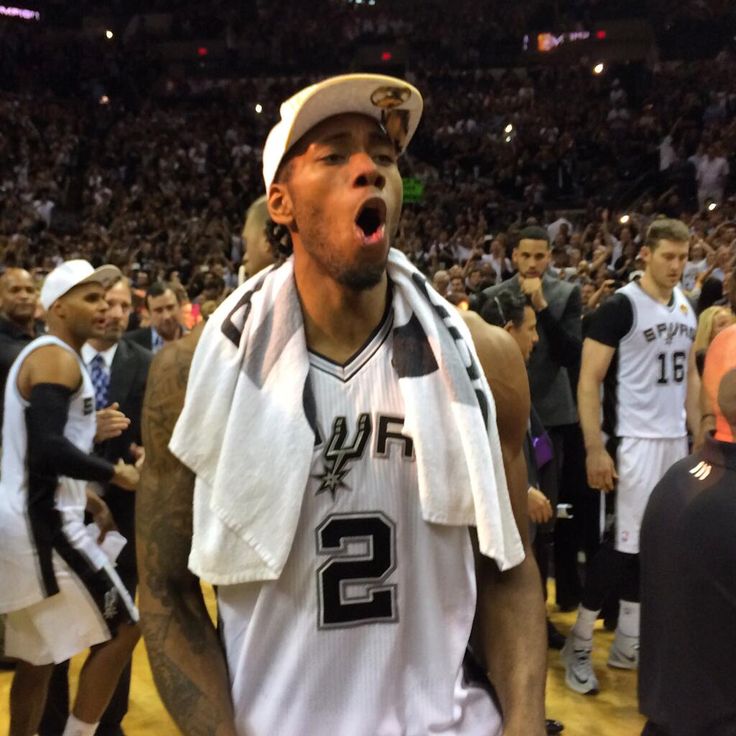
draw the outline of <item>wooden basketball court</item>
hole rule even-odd
[[[636,673],[606,667],[606,660],[613,635],[603,629],[599,621],[595,636],[594,664],[601,684],[601,692],[596,696],[582,696],[571,691],[564,685],[564,674],[557,652],[549,650],[547,686],[547,715],[565,723],[564,736],[639,736],[645,720],[638,714],[636,692]],[[123,724],[126,736],[175,736],[179,731],[161,703],[153,681],[144,645],[141,641],[134,653],[130,705],[128,714]],[[9,723],[8,702],[12,672],[0,672],[0,733],[7,733]],[[565,635],[574,621],[574,613],[562,614],[550,611],[551,619]],[[72,661],[70,681],[73,695],[79,670],[85,655],[80,655]],[[208,588],[206,595],[211,612],[215,607],[212,592]]]

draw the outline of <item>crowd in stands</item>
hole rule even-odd
[[[430,277],[439,269],[481,267],[483,284],[507,276],[514,233],[530,219],[551,223],[556,266],[565,278],[580,280],[588,297],[626,280],[637,269],[636,249],[647,223],[657,212],[689,221],[695,238],[685,287],[695,289],[698,274],[722,278],[730,271],[736,167],[736,87],[729,53],[707,63],[628,69],[597,76],[586,66],[531,68],[524,73],[458,70],[412,75],[425,96],[426,113],[410,155],[402,161],[402,174],[419,180],[424,190],[419,201],[406,204],[398,243]],[[277,113],[277,103],[309,80],[305,76],[250,78],[195,86],[172,97],[151,97],[136,109],[110,94],[97,99],[3,92],[0,100],[0,246],[4,263],[28,266],[41,276],[62,259],[75,255],[119,264],[135,279],[150,283],[175,271],[193,299],[202,285],[201,273],[213,271],[234,287],[243,251],[241,228],[246,206],[261,193],[260,146]]]
[[[140,3],[140,10],[174,12],[173,40],[193,39],[203,33],[225,38],[234,75],[219,79],[204,73],[191,77],[166,74],[153,44],[156,31],[140,21],[126,25],[118,44],[90,38],[65,48],[41,33],[0,25],[0,269],[27,268],[38,285],[58,263],[74,258],[117,265],[131,281],[135,312],[130,328],[150,325],[146,295],[150,287],[174,291],[182,311],[175,338],[190,328],[246,277],[243,220],[249,205],[263,193],[260,147],[278,116],[278,103],[313,80],[350,68],[354,44],[410,41],[407,76],[424,94],[425,114],[400,169],[412,181],[395,242],[432,281],[436,289],[460,308],[481,310],[482,291],[515,275],[513,251],[524,227],[545,227],[551,246],[551,276],[580,286],[583,320],[618,288],[641,276],[644,266],[637,254],[650,224],[659,216],[681,219],[690,229],[690,253],[681,284],[700,317],[695,344],[701,370],[707,346],[736,316],[736,59],[727,49],[710,61],[618,65],[594,75],[589,62],[500,70],[487,66],[489,44],[518,44],[532,15],[545,22],[544,3],[504,1],[478,15],[478,3],[457,0],[449,23],[445,3],[409,2],[415,13],[398,16],[382,7],[358,13],[354,4],[327,0],[295,7],[287,17],[278,6],[264,2],[239,3],[240,14],[226,0],[203,6],[169,0]],[[568,7],[564,20],[572,27],[622,3],[580,0]],[[123,2],[108,2],[103,9],[121,13]]]

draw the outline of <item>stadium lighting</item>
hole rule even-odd
[[[108,40],[112,40],[114,36],[114,35],[113,31],[108,29],[108,30],[105,31],[105,36]]]
[[[255,111],[257,114],[261,114],[263,110],[263,108],[261,104],[259,103],[255,105]]]
[[[110,98],[106,95],[102,95],[99,99],[99,104],[102,105],[108,105],[110,102]]]
[[[619,221],[620,223],[625,225],[626,224],[630,221],[630,216],[627,214],[625,214],[621,216]]]
[[[717,203],[715,202],[710,202],[708,205],[708,210],[712,212],[713,211],[717,208]]]
[[[505,133],[510,134],[513,130],[513,125],[510,123],[505,126],[504,131]]]
[[[605,68],[604,64],[600,62],[593,67],[593,73],[597,75],[598,75],[602,74]]]
[[[512,139],[513,138],[509,135],[508,134],[505,138],[505,142],[510,143]]]

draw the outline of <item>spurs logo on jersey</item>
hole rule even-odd
[[[336,491],[340,488],[350,489],[344,481],[345,476],[350,472],[349,461],[358,459],[362,457],[372,429],[370,415],[364,413],[359,416],[356,432],[352,442],[346,446],[345,442],[348,434],[347,419],[342,416],[336,417],[333,423],[332,433],[325,447],[323,455],[325,468],[323,474],[312,476],[321,481],[316,493],[320,494],[329,490],[334,500]]]
[[[657,340],[664,340],[665,344],[670,345],[675,337],[684,335],[692,341],[695,337],[696,327],[679,322],[662,322],[641,332],[648,343]],[[687,307],[683,314],[688,314]]]
[[[311,477],[321,482],[316,490],[317,495],[329,490],[334,501],[336,493],[340,488],[351,490],[345,479],[352,467],[351,462],[362,458],[373,431],[374,424],[369,413],[360,413],[355,434],[350,444],[345,445],[348,438],[348,421],[343,415],[334,418],[332,432],[322,454],[324,471]],[[404,421],[403,417],[378,414],[375,423],[377,428],[373,455],[378,458],[388,458],[393,444],[400,444],[403,458],[409,460],[414,458],[413,439],[401,433]]]

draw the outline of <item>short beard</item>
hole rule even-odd
[[[386,263],[368,267],[345,269],[336,273],[331,274],[336,281],[341,285],[356,292],[366,291],[373,288],[378,285],[381,281],[386,268]]]
[[[296,218],[291,230],[300,233],[304,249],[318,262],[322,270],[334,281],[344,287],[356,292],[362,292],[373,288],[380,283],[386,270],[388,258],[388,249],[385,257],[380,263],[364,264],[347,264],[343,262],[324,244],[329,242],[329,235],[326,228],[318,226],[310,230],[303,227],[297,227]],[[305,243],[318,244],[308,246]]]

